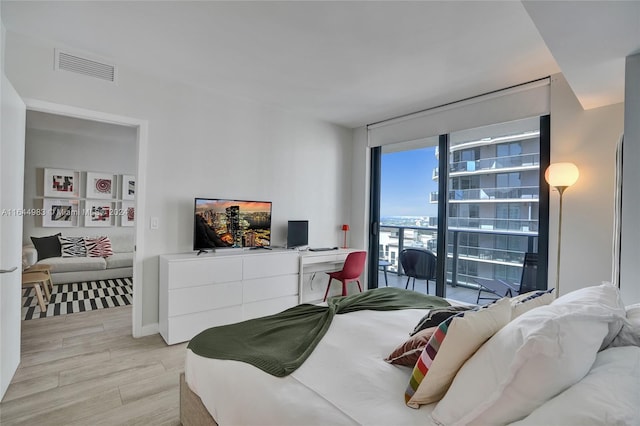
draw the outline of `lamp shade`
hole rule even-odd
[[[560,163],[556,163],[550,164],[545,173],[545,179],[552,187],[568,187],[573,185],[578,180],[579,174],[579,170],[575,164],[567,162],[562,162]]]
[[[349,229],[350,229],[348,224],[343,224],[342,226],[342,230],[345,231],[349,231]]]

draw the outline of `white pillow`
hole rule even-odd
[[[604,282],[600,285],[596,286],[585,287],[563,295],[552,302],[552,304],[558,305],[560,304],[594,310],[602,308],[610,310],[610,314],[612,321],[609,322],[609,330],[602,343],[600,350],[610,345],[613,340],[617,336],[625,322],[626,313],[624,305],[618,288],[608,282]]]
[[[640,326],[640,303],[635,304],[631,305],[625,307],[626,316],[627,320],[633,324],[633,325]]]
[[[640,346],[640,304],[636,304],[625,307],[626,315],[626,320],[617,336],[616,336],[608,347],[633,346]]]
[[[588,374],[583,379],[535,410],[527,417],[521,421],[514,423],[513,426],[537,426],[541,425],[574,426],[626,425],[637,424],[640,420],[640,348],[634,347],[612,348],[598,353],[596,360]]]
[[[609,330],[609,323],[621,319],[615,298],[610,295],[615,287],[594,286],[593,289],[565,298],[563,302],[538,307],[525,313],[505,326],[483,345],[461,368],[443,399],[437,404],[432,414],[434,421],[446,425],[476,424],[480,425],[509,423],[523,418],[546,401],[575,383],[587,374],[595,359],[597,352]]]

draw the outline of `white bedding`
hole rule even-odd
[[[430,415],[436,404],[427,405],[417,409],[406,407],[404,400],[404,392],[409,380],[411,369],[386,363],[383,359],[399,344],[406,340],[409,332],[428,310],[413,310],[386,311],[361,311],[335,316],[330,328],[316,349],[301,367],[290,375],[283,378],[274,377],[246,363],[205,358],[187,351],[185,370],[186,381],[191,389],[200,396],[205,406],[220,425],[435,425]],[[564,392],[552,398],[516,425],[537,426],[541,424],[574,425],[591,424],[640,425],[640,348],[635,346],[608,349],[599,353],[589,374]]]
[[[370,425],[433,424],[430,415],[433,405],[415,409],[407,407],[404,401],[404,393],[410,377],[411,368],[391,365],[383,360],[396,346],[408,338],[408,334],[428,310],[410,309],[384,312],[372,311],[361,311],[335,316],[328,331],[318,346],[302,366],[289,376],[277,378],[243,362],[211,359],[199,356],[188,350],[186,359],[185,376],[190,388],[199,395],[206,407],[220,425],[240,424],[249,425],[350,425],[357,424]]]

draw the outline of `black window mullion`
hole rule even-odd
[[[540,149],[539,179],[538,234],[538,249],[537,286],[538,289],[547,289],[548,265],[549,221],[549,187],[544,178],[544,174],[550,163],[550,115],[540,116],[540,135],[539,139]]]
[[[449,135],[445,134],[439,136],[438,186],[438,219],[437,242],[436,288],[436,295],[442,297],[446,297],[447,267],[447,252],[448,248],[447,244],[448,226],[448,205],[449,159]]]
[[[370,178],[370,204],[369,245],[368,282],[367,288],[373,289],[378,287],[379,243],[380,211],[381,185],[381,147],[373,147],[370,152],[371,159],[370,164],[371,175]]]

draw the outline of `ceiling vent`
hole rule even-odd
[[[115,83],[117,75],[116,70],[116,66],[100,60],[90,59],[85,56],[57,49],[55,49],[55,70],[64,70]]]

